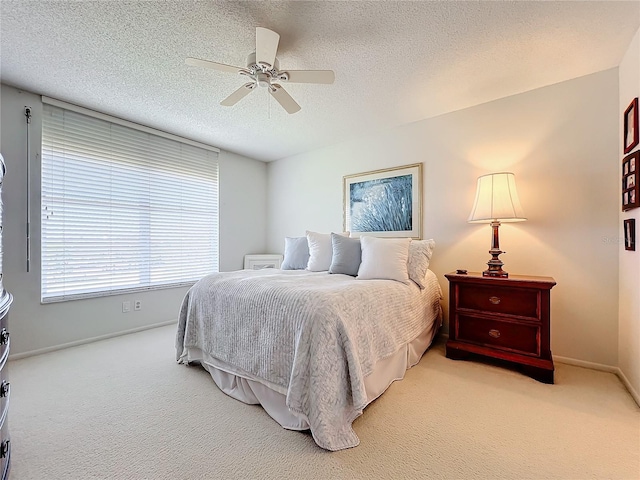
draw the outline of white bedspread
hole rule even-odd
[[[360,442],[350,426],[367,404],[364,380],[376,362],[394,353],[402,346],[413,339],[433,322],[434,304],[439,304],[441,297],[440,287],[433,274],[427,289],[421,291],[413,282],[409,285],[387,280],[357,280],[347,275],[266,269],[213,274],[202,279],[188,291],[181,308],[176,343],[177,361],[186,363],[187,348],[197,348],[235,368],[230,373],[259,380],[269,387],[286,395],[288,409],[307,416],[315,442],[327,450],[338,450],[355,446]]]

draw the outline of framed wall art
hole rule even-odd
[[[635,244],[636,244],[635,237],[635,219],[625,219],[624,222],[624,230],[625,250],[632,251],[636,251]]]
[[[640,191],[638,187],[640,179],[638,168],[640,164],[640,151],[637,151],[623,158],[622,169],[622,211],[626,211],[640,206]]]
[[[639,119],[638,102],[638,98],[636,97],[624,112],[623,125],[623,145],[625,154],[631,152],[640,142]]]
[[[422,164],[413,164],[399,167],[367,172],[345,176],[343,180],[344,224],[344,231],[350,231],[352,236],[371,235],[382,237],[409,237],[420,239],[422,235],[422,215],[421,211],[422,199]]]

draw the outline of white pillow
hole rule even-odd
[[[410,279],[412,280],[423,290],[426,286],[425,279],[435,244],[434,239],[430,239],[426,240],[412,240],[409,246],[408,261],[408,274]]]
[[[361,236],[362,260],[358,272],[357,279],[386,279],[393,280],[409,284],[409,280],[407,263],[410,238],[379,238],[368,236]]]
[[[333,253],[332,242],[330,233],[326,234],[309,231],[306,231],[309,251],[309,260],[306,269],[313,272],[328,271],[331,265]],[[349,231],[339,234],[343,236],[349,236]]]

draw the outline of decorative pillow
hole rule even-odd
[[[426,288],[425,280],[430,261],[435,246],[435,242],[432,238],[427,240],[412,240],[409,246],[408,257],[408,274],[410,279],[412,280],[422,289]]]
[[[331,265],[332,259],[332,247],[331,234],[326,234],[309,231],[306,231],[308,244],[309,260],[306,269],[313,272],[328,271]],[[349,233],[347,232],[341,235],[348,237]]]
[[[385,279],[394,280],[408,284],[409,282],[407,263],[410,238],[379,238],[368,236],[360,237],[362,252],[362,261],[358,271],[357,279]]]
[[[329,269],[329,273],[334,274],[344,274],[354,276],[358,275],[358,270],[361,263],[361,249],[360,238],[349,238],[332,232],[331,237],[333,254],[331,264]]]
[[[281,267],[282,270],[301,270],[306,269],[309,258],[309,249],[306,237],[285,237],[285,243],[284,258]]]

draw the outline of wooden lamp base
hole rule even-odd
[[[493,231],[492,242],[492,246],[489,252],[492,256],[492,259],[487,264],[489,268],[481,273],[486,277],[491,277],[508,278],[509,274],[501,268],[505,264],[499,259],[499,255],[506,252],[501,251],[499,247],[499,235],[498,230],[501,223],[497,220],[492,220],[491,225]]]

